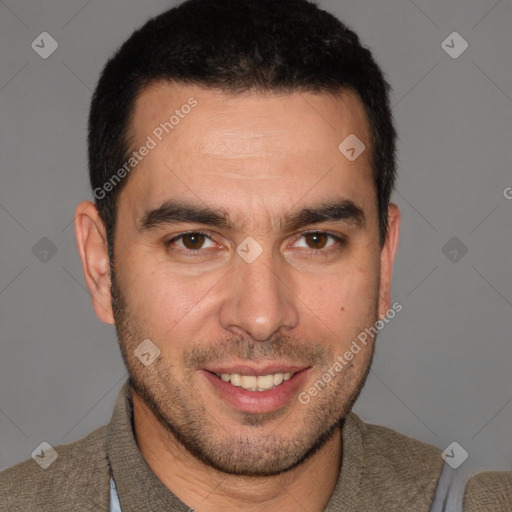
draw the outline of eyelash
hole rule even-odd
[[[337,243],[338,247],[334,249],[311,249],[306,251],[307,253],[315,255],[321,254],[326,255],[331,252],[339,250],[346,245],[346,239],[342,236],[340,236],[328,231],[309,231],[303,233],[297,240],[305,236],[316,234],[331,236]],[[195,234],[203,235],[210,240],[214,241],[208,233],[198,230],[200,231],[190,231],[182,233],[164,242],[165,246],[169,248],[171,244],[181,239],[185,236]],[[193,258],[201,255],[204,251],[201,249],[196,250],[180,249],[177,251],[186,257]]]

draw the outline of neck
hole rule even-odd
[[[330,439],[304,463],[282,474],[271,477],[247,477],[227,474],[205,465],[188,452],[160,423],[136,392],[133,392],[133,413],[135,436],[139,448],[148,465],[164,485],[177,497],[189,506],[202,512],[216,512],[220,510],[227,512],[243,510],[247,512],[260,511],[265,508],[282,512],[295,512],[301,509],[310,512],[323,512],[333,492],[340,472],[342,455],[342,439],[339,427]]]

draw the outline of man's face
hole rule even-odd
[[[350,409],[366,378],[374,351],[371,341],[307,403],[299,402],[298,395],[312,387],[350,347],[353,340],[389,306],[381,301],[380,257],[376,195],[369,163],[369,131],[362,103],[353,92],[336,96],[308,93],[283,95],[249,94],[235,96],[195,87],[154,83],[138,97],[131,124],[133,149],[143,146],[151,135],[156,145],[132,172],[119,198],[114,257],[113,305],[121,348],[135,390],[165,426],[195,456],[221,471],[250,475],[274,475],[297,465],[327,440]],[[182,220],[170,220],[168,212],[147,216],[165,203],[219,211],[225,223],[187,220],[186,209],[179,210]],[[316,210],[327,204],[343,206],[329,210],[335,220],[291,224],[288,220],[304,209]],[[192,97],[198,104],[158,141],[154,131]],[[366,151],[352,162],[337,148],[352,133],[367,145]],[[160,356],[147,367],[133,353],[145,338],[160,349]]]

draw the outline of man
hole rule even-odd
[[[443,464],[440,450],[385,428],[366,424],[350,411],[370,370],[378,326],[402,307],[390,298],[392,268],[398,246],[400,211],[389,201],[395,178],[395,135],[388,100],[389,88],[370,53],[342,23],[306,0],[190,0],[152,20],[135,32],[106,66],[93,97],[89,122],[89,164],[95,203],[85,201],[76,208],[75,229],[85,278],[98,318],[115,326],[130,379],[121,390],[110,424],[75,443],[55,447],[58,457],[45,471],[29,460],[0,474],[0,510],[223,511],[309,511],[446,510],[452,503],[468,511],[511,510],[512,474],[488,472],[465,481]]]

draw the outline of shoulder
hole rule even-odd
[[[351,413],[347,419],[351,430],[357,430],[363,438],[365,477],[370,488],[378,494],[383,505],[388,504],[400,505],[402,509],[415,510],[428,510],[436,491],[439,478],[444,462],[441,456],[442,451],[438,448],[385,427],[366,423],[356,415]],[[502,512],[512,510],[512,472],[484,472],[461,480],[466,485],[464,495],[464,512]]]
[[[437,447],[413,438],[387,427],[366,423],[352,412],[349,416],[353,424],[361,433],[367,456],[385,461],[399,474],[410,475],[414,478],[417,475],[431,473],[439,476],[443,462],[441,455],[442,451]]]
[[[361,492],[371,496],[373,500],[386,510],[394,510],[400,508],[404,510],[429,510],[435,493],[444,462],[441,456],[442,451],[436,447],[405,435],[387,427],[365,423],[362,419],[352,413],[347,418],[350,428],[357,430],[360,434],[363,442]]]
[[[468,481],[464,497],[464,512],[479,512],[483,510],[491,512],[494,511],[499,512],[512,510],[512,472],[492,472],[490,471],[477,474]]]
[[[54,446],[58,458],[45,470],[32,459],[27,460],[0,472],[0,512],[8,512],[21,510],[29,511],[90,510],[108,510],[109,476],[106,448],[106,426],[103,426],[81,439],[72,443]]]

